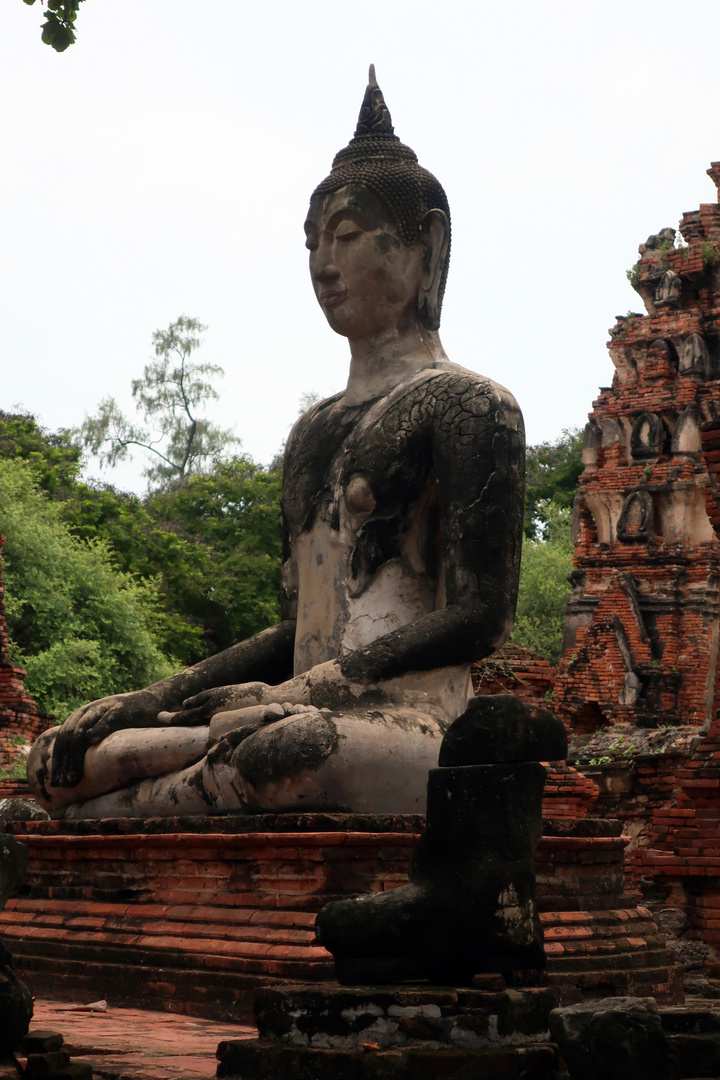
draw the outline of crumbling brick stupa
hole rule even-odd
[[[647,311],[619,317],[610,332],[609,350],[615,369],[612,386],[601,389],[585,430],[584,469],[574,509],[575,556],[562,659],[554,691],[554,705],[573,735],[571,759],[601,790],[588,815],[619,818],[632,841],[626,850],[627,876],[672,939],[685,971],[685,991],[720,997],[720,844],[720,675],[718,665],[720,518],[720,203],[714,201],[682,216],[679,243],[674,229],[664,229],[639,246],[640,260],[628,274]],[[707,171],[716,186],[720,185],[720,161]]]
[[[620,316],[610,332],[609,350],[615,369],[612,385],[601,389],[585,430],[582,474],[573,517],[575,555],[564,647],[553,703],[574,732],[591,733],[604,726],[626,722],[645,728],[686,723],[701,728],[714,718],[718,705],[718,579],[720,548],[714,527],[720,516],[716,495],[720,452],[706,448],[702,434],[720,428],[720,226],[720,205],[712,202],[684,215],[679,228],[684,242],[677,246],[674,229],[664,229],[639,246],[640,259],[629,275],[648,313]],[[707,171],[720,184],[720,162]]]

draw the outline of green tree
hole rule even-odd
[[[190,476],[182,483],[140,499],[107,486],[78,484],[62,506],[63,516],[75,536],[90,543],[96,536],[106,541],[118,568],[154,584],[162,611],[155,628],[160,646],[187,666],[255,633],[279,619],[281,547],[281,471],[263,468],[243,456],[215,463],[210,472]]]
[[[73,442],[71,433],[63,429],[54,434],[43,428],[32,415],[25,413],[9,413],[0,411],[0,458],[24,460],[32,465],[37,482],[42,489],[55,498],[64,498],[74,489],[81,464],[82,450],[78,444]]]
[[[4,554],[5,594],[12,659],[28,671],[27,688],[38,702],[40,709],[62,719],[81,703],[109,694],[139,688],[167,675],[178,664],[163,654],[156,643],[156,627],[159,617],[155,588],[115,569],[106,543],[98,540],[89,545],[72,536],[61,517],[61,506],[39,489],[32,465],[16,460],[0,460],[0,522],[8,540]]]
[[[565,614],[570,587],[567,576],[572,568],[571,509],[550,500],[536,503],[535,513],[538,534],[535,539],[524,536],[517,612],[511,640],[529,648],[555,666],[560,656]]]
[[[91,546],[96,539],[104,542],[115,569],[148,583],[156,592],[158,608],[152,630],[159,650],[187,666],[277,621],[279,614],[281,526],[281,464],[265,469],[244,456],[216,462],[207,473],[195,475],[143,498],[117,490],[108,484],[77,481],[81,452],[64,431],[56,434],[45,430],[29,415],[0,414],[0,458],[28,462],[39,487],[57,503],[58,512],[73,537]]]
[[[52,47],[55,51],[62,52],[75,42],[76,38],[75,29],[75,23],[80,4],[84,0],[47,0],[47,9],[44,22],[41,29],[41,40]],[[34,5],[35,0],[23,0],[29,6]]]
[[[203,630],[203,656],[223,649],[278,621],[281,578],[281,470],[261,468],[246,456],[216,463],[212,471],[192,476],[183,484],[150,496],[145,504],[154,521],[187,545],[183,558],[165,564],[158,582],[165,603]]]
[[[579,477],[583,469],[582,458],[583,432],[576,428],[564,429],[556,443],[546,442],[528,447],[526,453],[526,487],[524,525],[525,535],[531,539],[538,538],[542,527],[542,517],[538,516],[540,505],[546,500],[551,500],[560,507],[571,507],[578,487]]]
[[[112,466],[131,455],[131,448],[138,447],[151,455],[151,462],[143,471],[150,485],[162,486],[201,471],[239,441],[230,430],[221,429],[199,414],[199,409],[219,396],[209,380],[224,374],[221,366],[204,363],[193,363],[189,357],[201,344],[201,336],[207,328],[196,319],[181,316],[166,329],[155,331],[153,341],[156,359],[144,367],[143,377],[132,381],[132,394],[143,422],[135,423],[126,418],[112,396],[102,400],[96,417],[87,417],[77,433],[81,444],[99,459],[101,465]]]

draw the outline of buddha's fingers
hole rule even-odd
[[[205,725],[210,723],[212,716],[222,712],[234,710],[259,704],[269,691],[266,683],[253,682],[208,689],[186,699],[177,713],[163,715],[168,716],[168,723],[179,726]]]
[[[81,722],[87,746],[97,745],[114,732],[123,728],[144,726],[144,722],[140,718],[128,717],[121,701],[100,712],[99,710],[93,713],[92,717],[84,718]]]
[[[84,759],[86,744],[82,733],[77,727],[64,725],[59,731],[54,744],[52,757],[51,780],[52,785],[56,787],[75,787],[82,781],[84,770]]]

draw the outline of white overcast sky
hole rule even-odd
[[[151,334],[185,312],[210,326],[200,356],[227,371],[214,419],[237,430],[246,452],[267,463],[281,445],[307,390],[326,396],[345,386],[348,346],[327,327],[310,291],[302,227],[309,195],[352,134],[372,60],[398,134],[446,187],[453,216],[453,255],[441,333],[450,359],[505,383],[523,407],[529,443],[557,437],[563,427],[583,424],[597,389],[613,376],[604,342],[616,315],[642,306],[624,277],[645,237],[716,196],[705,169],[720,154],[719,97],[720,0],[502,0],[387,0],[379,5],[323,0],[84,0],[78,18],[78,43],[60,56],[40,42],[41,6],[0,0],[0,408],[25,407],[51,428],[79,424],[106,394],[130,406],[130,382],[151,356]],[[105,476],[121,486],[142,490],[139,463]]]

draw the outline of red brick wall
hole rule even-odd
[[[692,726],[700,736],[679,753],[638,756],[623,768],[618,762],[588,770],[601,789],[591,814],[619,816],[634,839],[627,862],[633,882],[652,906],[682,907],[689,919],[689,934],[720,947],[720,684],[718,656],[718,611],[720,566],[720,204],[711,203],[683,216],[681,229],[687,248],[661,250],[657,243],[640,244],[636,286],[648,313],[617,318],[608,347],[615,369],[612,386],[603,388],[593,405],[584,455],[585,466],[575,507],[575,578],[568,609],[564,655],[560,663],[554,703],[571,731],[589,733],[609,724]],[[645,412],[660,420],[659,440],[641,453],[631,437]],[[669,270],[675,275],[675,297],[665,304],[657,286]],[[707,170],[715,183],[720,182],[720,162]],[[619,514],[624,506],[628,522],[624,532]]]
[[[615,369],[612,385],[602,388],[590,414],[583,471],[575,511],[575,581],[569,604],[564,655],[560,663],[554,705],[571,728],[590,702],[602,722],[704,724],[717,708],[718,584],[720,545],[710,526],[720,522],[716,477],[720,472],[720,275],[713,261],[720,253],[720,205],[712,203],[684,216],[681,230],[687,245],[683,250],[664,248],[656,242],[640,245],[636,287],[648,312],[618,317],[608,347]],[[661,429],[640,448],[636,436],[646,412]],[[666,303],[658,291],[663,274],[675,274],[676,298]],[[619,519],[624,506],[629,516],[624,529]],[[709,174],[717,180],[718,168],[714,164]]]

